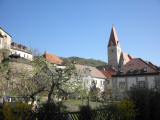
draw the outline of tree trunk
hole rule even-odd
[[[48,95],[48,99],[47,102],[48,104],[51,103],[51,99],[54,88],[54,83],[53,81]]]

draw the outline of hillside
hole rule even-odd
[[[73,61],[74,61],[79,64],[83,65],[94,66],[92,67],[104,66],[108,63],[105,62],[100,60],[91,59],[87,59],[78,57],[69,57],[67,58],[62,58],[66,64],[67,63]]]

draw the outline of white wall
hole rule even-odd
[[[11,54],[15,54],[20,55],[20,57],[27,59],[32,61],[33,59],[33,55],[22,51],[11,49],[10,48]]]
[[[91,77],[92,76],[86,76],[88,77],[83,77],[83,84],[85,88],[89,91],[93,80]]]
[[[0,38],[0,49],[4,48],[3,47],[3,38]]]
[[[117,67],[120,61],[121,52],[122,52],[121,48],[118,46],[112,46],[108,48],[108,64],[113,66],[116,67]]]
[[[0,48],[10,49],[11,45],[11,39],[12,39],[10,35],[9,35],[4,31],[1,29],[0,30],[0,34],[5,37],[1,39],[1,43],[2,43],[0,46]]]
[[[105,91],[104,90],[105,83],[105,79],[99,78],[93,78],[94,81],[96,81],[96,87],[100,89],[101,92]]]
[[[90,88],[92,84],[93,81],[95,81],[96,85],[96,87],[100,89],[100,92],[103,92],[104,91],[105,83],[105,79],[97,78],[93,78],[90,76],[85,77],[81,78],[83,79],[83,83],[82,83],[85,88],[89,90],[90,90]]]

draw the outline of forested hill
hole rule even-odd
[[[105,66],[107,63],[103,61],[99,60],[91,59],[82,58],[78,57],[69,57],[67,58],[61,58],[65,61],[63,62],[69,62],[74,61],[79,64],[84,65],[96,67],[101,66]]]

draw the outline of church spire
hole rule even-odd
[[[116,32],[115,28],[113,25],[111,32],[108,45],[108,65],[111,65],[113,67],[118,68],[120,61],[120,59],[122,51],[119,43],[118,36]]]
[[[114,46],[118,46],[119,44],[118,36],[116,32],[116,30],[114,26],[112,26],[112,28],[109,40],[108,47]]]

